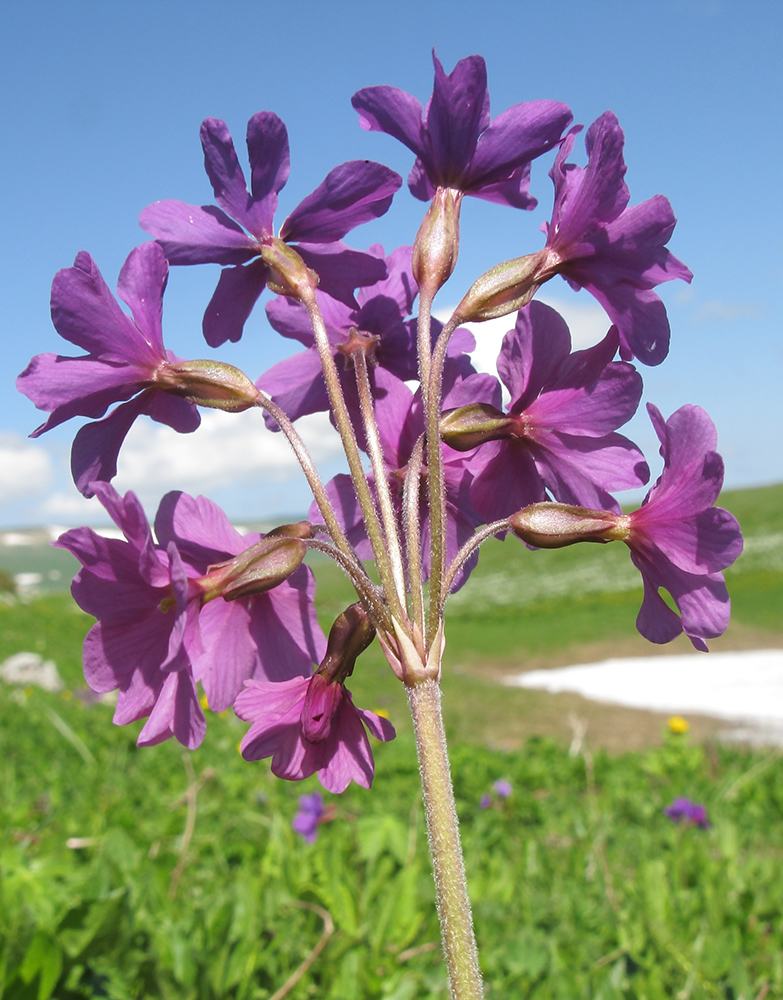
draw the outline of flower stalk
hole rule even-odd
[[[482,1000],[484,993],[469,899],[441,707],[441,691],[437,680],[431,679],[405,688],[413,720],[422,786],[429,843],[436,889],[436,897],[444,954],[448,971],[452,1000]]]

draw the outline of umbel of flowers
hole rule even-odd
[[[248,122],[249,184],[225,123],[207,118],[200,133],[215,205],[156,202],[140,214],[151,239],[131,251],[118,279],[119,305],[88,252],[54,277],[51,304],[55,329],[80,355],[38,354],[18,378],[18,388],[49,415],[34,437],[71,418],[86,418],[75,436],[71,464],[77,489],[101,502],[123,536],[107,539],[84,527],[58,539],[83,565],[71,588],[76,602],[97,619],[84,642],[85,678],[95,692],[117,691],[116,724],[140,723],[139,746],[174,738],[190,749],[202,743],[207,728],[200,688],[212,712],[233,708],[249,725],[241,750],[249,762],[271,757],[273,773],[292,781],[315,774],[331,792],[372,783],[374,767],[368,732],[381,741],[394,738],[391,722],[354,705],[348,685],[364,651],[375,639],[409,697],[417,743],[451,996],[463,1000],[483,997],[438,695],[448,595],[467,582],[484,539],[514,533],[530,547],[546,549],[580,542],[625,543],[645,589],[636,625],[651,642],[667,642],[684,632],[698,650],[727,626],[730,605],[722,573],[742,549],[738,522],[715,504],[724,478],[714,427],[703,409],[686,404],[667,418],[648,404],[664,468],[639,509],[624,514],[614,493],[647,484],[650,471],[639,449],[621,432],[643,397],[642,376],[632,362],[657,366],[667,355],[671,331],[657,285],[692,274],[666,247],[676,224],[670,203],[661,195],[631,206],[620,125],[608,111],[585,131],[585,166],[572,162],[579,127],[564,104],[545,100],[517,104],[492,118],[483,59],[471,55],[446,74],[436,57],[434,90],[427,104],[392,86],[369,87],[353,96],[361,127],[399,139],[415,156],[407,187],[427,208],[411,247],[354,249],[341,242],[355,227],[385,214],[403,181],[392,169],[363,159],[341,164],[275,229],[278,195],[289,178],[288,132],[276,114],[261,111]],[[126,432],[142,414],[186,434],[197,431],[203,406],[236,413],[254,407],[290,442],[314,497],[307,521],[242,536],[210,499],[173,492],[163,498],[152,525],[133,492],[121,497],[112,485]],[[266,291],[269,324],[302,349],[254,379],[221,360],[180,358],[163,345],[162,303],[171,265],[224,265],[204,317],[204,337],[211,347],[241,338],[247,318]],[[461,203],[471,196],[526,212],[538,208],[528,186],[534,160],[552,150],[554,199],[542,244],[479,275],[445,325],[432,318],[433,299],[452,274],[459,254]],[[557,275],[594,296],[606,311],[606,336],[590,350],[573,351],[566,321],[534,296]],[[305,559],[312,550],[332,557],[352,581],[357,596],[324,636],[315,615],[315,581]],[[327,410],[342,440],[349,471],[324,484],[293,423],[298,417]],[[495,376],[476,373],[469,358],[475,338],[459,324],[509,315]]]

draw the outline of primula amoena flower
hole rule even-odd
[[[650,472],[639,449],[615,430],[633,417],[641,397],[642,379],[630,364],[611,361],[617,349],[617,333],[612,329],[603,341],[588,350],[571,353],[571,340],[567,324],[554,309],[535,301],[519,311],[515,328],[505,336],[498,360],[498,372],[510,395],[508,415],[497,440],[489,440],[476,449],[469,466],[474,477],[469,490],[474,507],[487,522],[506,517],[525,505],[546,499],[547,489],[559,502],[620,509],[607,491],[644,486]],[[500,386],[496,387],[490,402],[496,406],[500,403]]]
[[[665,469],[649,492],[641,508],[628,514],[557,504],[534,504],[509,517],[509,526],[524,541],[538,547],[560,547],[581,541],[604,542],[623,540],[629,548],[632,561],[642,574],[644,595],[636,626],[643,636],[654,643],[667,643],[684,632],[697,649],[707,651],[706,639],[717,637],[725,631],[729,620],[730,602],[722,573],[742,552],[742,536],[736,519],[724,509],[713,506],[723,483],[723,462],[715,450],[717,439],[715,428],[707,414],[697,406],[685,405],[665,421],[657,408],[648,404],[648,410],[660,442]],[[660,590],[668,591],[679,612],[679,616],[665,601]]]
[[[714,507],[723,483],[723,462],[717,451],[717,432],[707,413],[697,406],[683,405],[666,422],[657,408],[649,404],[647,408],[661,444],[664,470],[640,509],[620,518],[632,559],[644,580],[644,600],[636,623],[640,633],[653,642],[664,644],[684,632],[697,649],[707,651],[706,639],[720,636],[729,624],[730,602],[722,573],[742,552],[742,535],[735,517],[722,508]],[[680,612],[680,617],[666,604],[658,590],[663,588],[671,595]]]
[[[352,250],[339,242],[353,227],[385,214],[402,182],[400,176],[383,165],[365,160],[351,161],[333,169],[318,188],[300,203],[283,223],[276,238],[273,223],[279,195],[289,176],[289,144],[285,124],[272,112],[259,112],[248,121],[247,142],[251,173],[250,193],[229,132],[223,120],[208,118],[201,125],[201,138],[207,171],[218,206],[199,207],[173,200],[159,201],[142,210],[140,225],[158,240],[170,263],[186,265],[212,262],[230,266],[224,269],[204,317],[204,336],[211,347],[240,339],[245,321],[269,280],[277,280],[272,262],[276,244],[296,244],[297,255],[319,276],[321,289],[349,305],[354,305],[353,289],[385,277],[385,267],[377,258]]]
[[[149,717],[139,736],[138,745],[153,745],[173,736],[191,750],[202,742],[206,725],[195,684],[201,683],[213,711],[229,708],[247,678],[260,677],[281,680],[308,673],[313,659],[321,655],[326,643],[314,614],[314,581],[309,570],[302,566],[275,589],[229,602],[218,596],[204,601],[214,582],[208,568],[238,555],[261,538],[257,535],[241,536],[216,506],[203,497],[195,499],[175,492],[164,497],[155,523],[159,544],[154,541],[142,507],[131,492],[122,497],[107,483],[95,483],[92,488],[124,535],[124,540],[103,538],[87,527],[67,531],[55,544],[70,551],[83,565],[71,588],[78,606],[98,619],[84,641],[84,672],[88,685],[97,692],[119,691],[114,721],[121,725]]]
[[[545,100],[516,104],[491,121],[485,61],[479,56],[471,56],[458,62],[451,74],[447,75],[433,51],[435,74],[434,89],[425,112],[418,100],[406,92],[392,86],[375,86],[358,91],[351,100],[363,128],[389,134],[404,143],[417,157],[408,181],[411,192],[420,200],[429,201],[438,188],[447,188],[483,199],[524,209],[532,209],[537,201],[528,194],[530,162],[556,144],[572,117],[570,109],[562,103]]]
[[[374,762],[365,726],[377,740],[386,741],[395,738],[394,728],[386,718],[355,708],[350,694],[341,682],[329,683],[317,672],[312,678],[296,678],[280,683],[267,683],[250,679],[236,700],[234,708],[239,718],[253,723],[241,743],[241,752],[247,761],[272,757],[272,773],[285,779],[298,780],[317,773],[320,782],[331,793],[343,792],[352,780],[364,788],[371,787],[374,773]]]
[[[133,250],[123,266],[118,283],[118,296],[131,308],[132,318],[121,309],[89,254],[78,253],[73,267],[58,271],[52,286],[51,305],[52,320],[60,336],[88,352],[82,357],[63,357],[49,353],[36,356],[17,380],[17,388],[35,403],[39,409],[50,411],[50,417],[31,434],[34,438],[74,416],[101,417],[112,404],[121,402],[106,419],[86,425],[77,433],[72,449],[72,469],[76,485],[85,496],[92,496],[90,484],[96,480],[109,481],[116,473],[117,455],[131,425],[142,412],[180,432],[193,432],[201,421],[194,404],[172,393],[163,377],[178,360],[163,347],[161,325],[162,299],[169,267],[159,246],[149,242]]]
[[[613,112],[607,112],[591,125],[585,137],[589,164],[584,168],[567,163],[578,127],[571,130],[561,146],[550,174],[555,188],[555,200],[551,223],[544,226],[548,238],[536,283],[560,273],[574,288],[585,288],[601,303],[619,331],[621,356],[627,361],[636,357],[646,365],[658,365],[668,354],[670,330],[664,305],[652,288],[661,283],[677,278],[690,282],[693,273],[665,248],[676,222],[669,200],[659,194],[639,205],[628,207],[630,196],[624,178],[626,169],[623,157],[624,135]]]

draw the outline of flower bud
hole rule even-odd
[[[230,364],[212,360],[195,360],[162,365],[156,374],[156,381],[168,391],[183,397],[196,405],[219,409],[229,412],[241,412],[254,406],[259,397],[259,391],[245,374]]]
[[[202,602],[206,603],[218,597],[228,601],[263,593],[281,584],[300,567],[306,552],[306,547],[300,537],[280,536],[266,537],[232,559],[209,567],[207,574],[196,581],[203,593]]]
[[[318,670],[331,680],[344,681],[353,671],[356,659],[372,642],[376,633],[367,613],[359,603],[354,603],[338,616],[333,624],[328,637],[326,653]]]
[[[543,250],[538,253],[500,263],[483,274],[470,288],[454,313],[454,322],[482,321],[503,316],[516,311],[531,300],[542,281],[542,269],[549,251]]]
[[[509,518],[509,526],[520,539],[530,545],[539,548],[558,548],[579,542],[606,542],[625,539],[628,535],[627,516],[617,515],[611,512],[594,510],[578,506],[547,502],[542,502],[527,506]]]
[[[412,260],[413,274],[420,290],[432,296],[443,286],[453,272],[459,254],[459,220],[462,192],[452,188],[438,187],[417,234],[413,249]]]
[[[357,603],[350,606],[337,617],[329,633],[326,653],[318,669],[309,683],[301,716],[302,732],[306,740],[316,743],[325,740],[330,734],[332,723],[343,697],[347,696],[343,682],[353,671],[356,659],[370,644],[375,636],[375,629],[363,607]]]
[[[274,238],[267,243],[262,244],[260,255],[270,272],[267,281],[268,287],[274,292],[304,302],[311,296],[319,282],[318,275],[308,267],[297,252],[280,239]]]
[[[445,411],[440,418],[440,431],[442,440],[452,448],[461,452],[468,451],[485,442],[511,437],[515,424],[514,418],[507,415],[490,404],[482,403],[476,403]]]

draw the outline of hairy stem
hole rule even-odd
[[[359,350],[353,357],[356,373],[357,387],[367,443],[368,452],[372,465],[383,526],[385,531],[392,574],[394,579],[400,604],[404,607],[406,600],[406,587],[401,547],[396,514],[394,508],[375,415],[366,354]]]
[[[316,539],[306,539],[304,543],[308,549],[319,551],[333,559],[348,576],[362,603],[373,620],[375,625],[389,631],[393,629],[390,613],[383,600],[383,595],[367,574],[357,557],[348,558],[332,544]]]
[[[423,637],[425,625],[421,556],[420,500],[421,479],[424,451],[424,437],[421,436],[414,447],[405,476],[403,492],[403,520],[405,527],[406,547],[411,596],[411,611],[414,622]]]
[[[438,338],[431,360],[425,410],[428,473],[427,482],[431,537],[430,602],[428,627],[424,645],[429,647],[440,626],[439,610],[445,599],[444,581],[446,550],[446,517],[445,488],[440,433],[440,418],[443,370],[449,340],[456,326],[453,315]]]
[[[319,474],[300,436],[283,410],[261,392],[256,405],[268,412],[277,423],[291,446],[306,478],[321,513],[330,536],[337,547],[347,556],[356,559],[353,550],[338,521]]]
[[[429,382],[431,354],[432,350],[431,343],[431,310],[433,299],[433,295],[420,290],[417,326],[417,338],[419,373],[423,399],[426,406],[426,400]]]
[[[461,548],[448,568],[444,581],[443,596],[439,608],[439,614],[443,616],[443,609],[456,576],[468,558],[484,541],[509,527],[508,519],[503,519],[491,523],[475,533]]]
[[[377,510],[363,468],[354,430],[346,404],[323,318],[313,290],[305,301],[324,375],[327,390],[336,426],[341,438],[357,498],[361,508],[367,532],[387,599],[403,621],[407,618],[407,612],[400,603],[392,573],[384,536]]]
[[[436,887],[437,907],[441,928],[443,948],[447,965],[452,1000],[482,1000],[484,995],[467,886],[441,711],[440,686],[432,679],[406,688],[414,724],[431,856]]]

